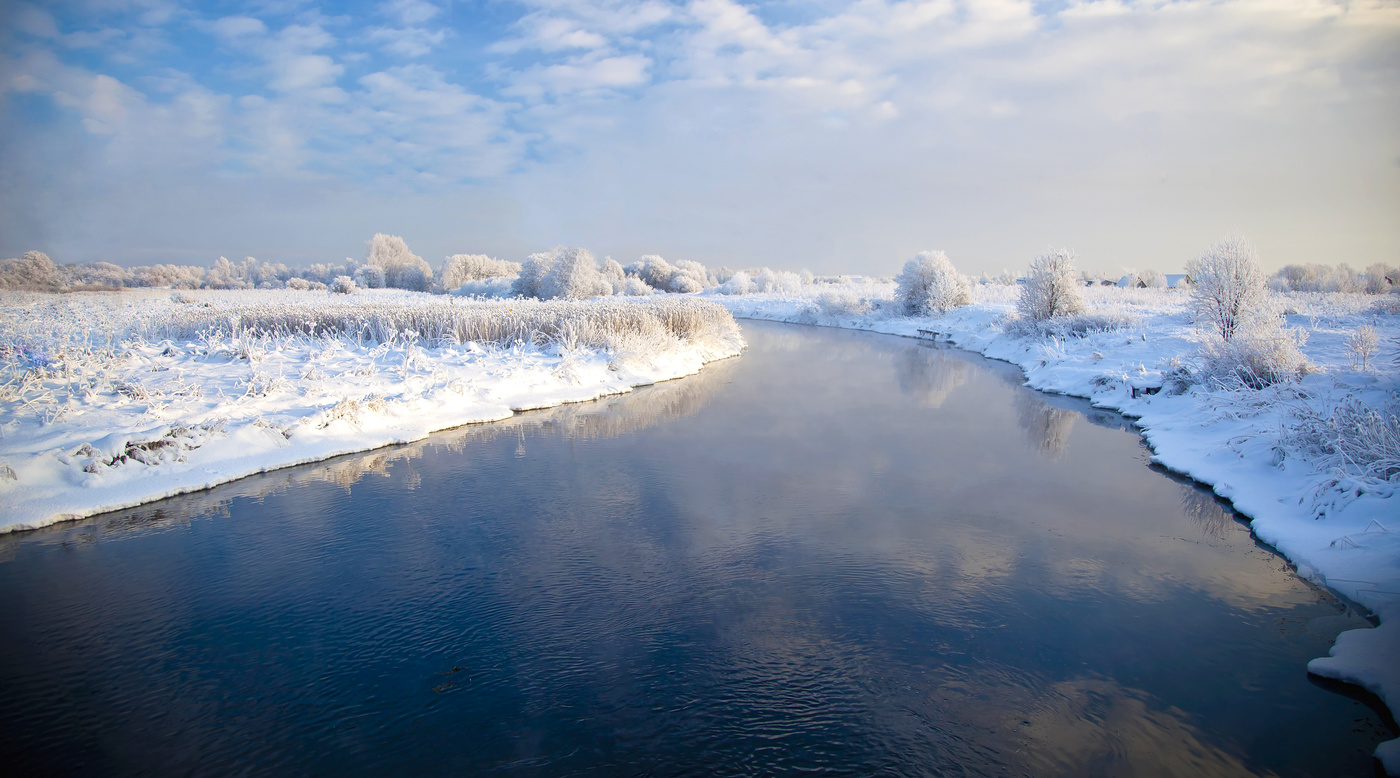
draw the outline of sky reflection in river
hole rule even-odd
[[[1091,424],[1074,401],[1031,393],[1013,370],[958,352],[884,336],[753,323],[749,355],[709,366],[700,375],[603,401],[522,415],[504,423],[465,428],[415,444],[284,471],[140,509],[0,540],[0,692],[8,701],[0,724],[32,745],[0,756],[105,772],[227,772],[255,760],[269,770],[336,774],[389,772],[775,774],[816,768],[860,774],[1331,774],[1366,768],[1381,728],[1366,707],[1308,683],[1302,665],[1360,620],[1292,575],[1208,494],[1149,470],[1143,445],[1112,416]]]

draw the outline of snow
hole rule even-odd
[[[1082,288],[1088,312],[1060,328],[1035,329],[1016,316],[1017,287],[986,284],[974,287],[974,303],[937,316],[904,317],[893,284],[858,283],[807,287],[798,293],[737,296],[707,294],[739,317],[868,330],[913,337],[930,332],[953,345],[1021,366],[1030,387],[1083,397],[1135,419],[1159,464],[1210,486],[1250,520],[1255,535],[1290,560],[1301,576],[1371,611],[1380,627],[1342,633],[1328,657],[1312,661],[1310,672],[1362,685],[1400,713],[1400,497],[1400,482],[1365,473],[1340,458],[1321,456],[1307,433],[1346,406],[1394,410],[1400,398],[1399,318],[1395,295],[1292,293],[1279,296],[1290,326],[1308,335],[1302,349],[1315,372],[1297,381],[1258,389],[1214,387],[1177,380],[1196,366],[1197,332],[1191,320],[1188,289]],[[1346,340],[1363,325],[1373,326],[1382,345],[1367,370],[1353,366]],[[1400,739],[1380,745],[1375,754],[1389,774],[1400,774]]]
[[[390,290],[348,296],[278,290],[51,294],[7,294],[0,298],[0,409],[0,532],[37,527],[205,488],[260,472],[422,438],[441,429],[508,418],[517,411],[585,401],[698,372],[706,362],[739,354],[745,344],[725,309],[701,301],[477,302]],[[506,324],[506,335],[493,342],[449,338],[451,329],[484,324]],[[444,332],[425,333],[439,321]]]

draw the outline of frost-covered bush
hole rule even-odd
[[[1327,415],[1308,405],[1292,408],[1295,424],[1285,426],[1284,447],[1298,451],[1322,467],[1346,474],[1392,482],[1400,481],[1400,401],[1392,398],[1390,402],[1375,407],[1358,398],[1352,397],[1341,403]]]
[[[1092,314],[1086,313],[1058,316],[1040,320],[1022,317],[1008,323],[1006,331],[1014,337],[1058,338],[1074,337],[1081,338],[1098,333],[1119,331],[1137,326],[1141,322],[1134,317],[1126,314],[1101,312]]]
[[[907,261],[901,273],[896,278],[896,298],[903,303],[906,313],[913,315],[933,315],[940,314],[972,302],[971,289],[966,279],[960,274],[942,251],[924,251]]]
[[[1256,252],[1248,242],[1239,236],[1230,236],[1217,242],[1198,258],[1188,263],[1186,269],[1192,281],[1191,296],[1196,325],[1226,341],[1231,340],[1238,331],[1263,317],[1275,316],[1266,299],[1263,275]]]
[[[638,278],[629,277],[625,279],[624,294],[628,296],[648,296],[656,293],[657,291]]]
[[[611,287],[613,295],[627,295],[627,283],[628,279],[621,264],[610,257],[605,257],[600,266],[600,271],[603,277]],[[641,283],[640,279],[634,279]]]
[[[1376,263],[1367,267],[1365,272],[1364,287],[1365,293],[1374,295],[1379,294],[1387,294],[1392,291],[1391,277],[1400,277],[1400,270],[1385,265],[1381,263]]]
[[[1018,300],[1019,313],[1033,321],[1043,321],[1057,317],[1074,315],[1085,311],[1076,276],[1073,253],[1065,248],[1036,257],[1031,263],[1025,283]]]
[[[1199,351],[1205,375],[1218,383],[1239,383],[1256,388],[1295,378],[1311,369],[1300,349],[1307,337],[1302,330],[1284,330],[1281,313],[1265,289],[1265,279],[1255,250],[1243,237],[1231,236],[1217,242],[1198,258],[1188,263],[1186,269],[1192,281],[1191,300],[1195,324],[1205,335]]]
[[[350,276],[344,275],[340,275],[333,278],[328,287],[329,291],[339,294],[351,294],[356,292],[357,288],[354,281]]]
[[[60,270],[63,277],[63,285],[72,289],[115,289],[129,285],[132,278],[130,271],[111,263],[101,261],[87,264],[63,266]]]
[[[349,337],[361,342],[384,343],[410,338],[430,342],[494,345],[540,344],[551,340],[569,348],[584,347],[610,350],[617,356],[625,353],[654,354],[675,345],[678,340],[731,352],[742,347],[742,336],[730,313],[721,305],[693,298],[654,298],[646,301],[490,300],[463,302],[434,298],[428,303],[374,302],[357,304],[327,296],[320,304],[245,304],[210,307],[190,304],[123,323],[121,335],[138,337],[148,341],[197,339],[219,334],[249,339],[264,337]]]
[[[19,258],[0,260],[0,289],[43,291],[56,291],[60,288],[61,280],[58,268],[45,253],[38,251],[27,251]]]
[[[801,277],[795,273],[783,271],[775,271],[765,266],[752,276],[756,293],[787,293],[791,294],[800,292],[802,284]]]
[[[680,260],[674,266],[658,255],[644,255],[639,261],[626,266],[624,269],[627,275],[638,278],[656,290],[677,293],[690,293],[702,291],[709,283],[709,273],[702,264],[688,260]]]
[[[327,291],[328,285],[319,282],[311,281],[297,277],[286,280],[285,288],[297,291]]]
[[[181,266],[165,264],[137,267],[132,270],[132,285],[139,287],[183,289],[198,289],[203,283],[205,268],[190,266]]]
[[[349,278],[354,275],[358,264],[355,260],[347,258],[345,264],[337,265],[326,263],[315,263],[294,274],[309,281],[316,281],[331,286],[335,279],[342,276]]]
[[[543,278],[549,271],[554,261],[558,250],[533,253],[527,257],[522,264],[522,268],[518,276],[513,283],[513,295],[519,297],[538,298],[540,294],[540,284]]]
[[[377,232],[368,242],[367,265],[383,269],[384,286],[415,291],[427,291],[430,287],[432,279],[432,271],[427,262],[410,251],[401,237]]]
[[[1362,370],[1369,370],[1371,359],[1375,354],[1379,341],[1378,335],[1373,327],[1369,325],[1363,325],[1348,337],[1345,344],[1353,367]]]
[[[840,288],[821,293],[817,299],[817,307],[821,314],[832,317],[855,316],[873,316],[894,308],[889,298],[877,296],[865,295],[855,290]]]
[[[1301,350],[1307,339],[1307,333],[1300,329],[1284,329],[1275,320],[1252,323],[1239,331],[1228,341],[1215,334],[1208,334],[1198,350],[1202,365],[1203,376],[1218,385],[1231,386],[1241,385],[1255,389],[1298,378],[1312,369]]]
[[[503,277],[514,277],[520,273],[522,264],[505,260],[495,259],[483,254],[455,254],[446,259],[439,274],[439,282],[441,287],[446,290],[456,289],[464,283],[481,279]]]
[[[757,289],[747,272],[741,270],[735,272],[725,281],[719,287],[720,293],[727,295],[744,295],[751,294]]]
[[[380,289],[385,287],[385,273],[382,267],[375,265],[365,265],[356,269],[353,276],[354,282],[360,287],[372,289]]]
[[[1371,309],[1374,313],[1390,315],[1400,315],[1400,294],[1390,294],[1381,297],[1374,302]]]
[[[1315,264],[1295,264],[1286,266],[1277,272],[1269,281],[1269,286],[1277,291],[1384,294],[1391,290],[1394,279],[1400,271],[1380,263],[1370,265],[1362,272],[1358,272],[1345,263],[1334,266]]]
[[[539,299],[563,299],[576,300],[612,295],[613,286],[601,273],[597,261],[592,253],[583,248],[565,248],[556,250],[554,258],[549,269],[540,279],[538,294]]]

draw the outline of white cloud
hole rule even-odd
[[[244,16],[231,16],[218,19],[208,25],[208,29],[216,36],[228,42],[237,42],[249,35],[259,37],[266,35],[267,26],[260,19]]]
[[[391,0],[381,5],[381,10],[385,15],[396,19],[405,26],[414,26],[430,20],[438,15],[442,10],[438,7],[423,0]]]
[[[1400,111],[1400,7],[1372,0],[1090,0],[1039,13],[1024,0],[873,0],[804,6],[798,14],[726,0],[669,3],[616,0],[530,0],[493,46],[477,29],[450,29],[469,9],[406,0],[379,5],[374,26],[297,7],[251,10],[201,24],[208,37],[164,39],[185,48],[216,41],[219,60],[205,72],[174,74],[148,41],[163,41],[136,17],[162,5],[128,9],[124,23],[66,31],[38,6],[7,39],[46,53],[48,67],[22,65],[30,49],[15,48],[0,66],[0,91],[53,95],[110,158],[165,160],[166,146],[206,155],[216,165],[273,182],[324,177],[354,191],[369,180],[409,189],[447,188],[469,179],[530,213],[536,240],[594,238],[603,254],[617,234],[695,252],[734,253],[727,264],[751,262],[842,267],[841,257],[900,255],[934,243],[994,270],[1050,240],[1123,256],[1119,264],[1166,265],[1132,253],[1146,240],[1161,257],[1216,230],[1263,224],[1292,252],[1327,243],[1315,235],[1345,234],[1358,265],[1379,250],[1400,251],[1400,227],[1378,226],[1379,214],[1400,204],[1400,178],[1393,176]],[[132,53],[123,69],[65,64],[114,55],[105,47],[67,53],[106,40]],[[580,180],[605,182],[583,204],[564,196]],[[233,95],[215,94],[209,74],[234,77]],[[485,45],[469,50],[444,44],[449,36]]]
[[[419,28],[377,28],[370,31],[369,39],[382,44],[382,48],[387,52],[401,57],[414,58],[425,56],[444,41],[448,31],[440,29],[431,31]]]

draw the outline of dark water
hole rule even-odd
[[[1301,582],[1206,493],[1147,468],[1145,448],[1115,417],[1085,418],[1086,407],[1024,390],[1014,369],[910,341],[834,330],[747,324],[750,352],[691,377],[602,402],[523,415],[506,423],[458,430],[422,443],[278,473],[86,522],[0,539],[0,765],[11,774],[187,774],[735,775],[1372,774],[1371,750],[1392,725],[1364,704],[1309,680],[1303,667],[1343,629],[1366,626],[1341,603]]]

